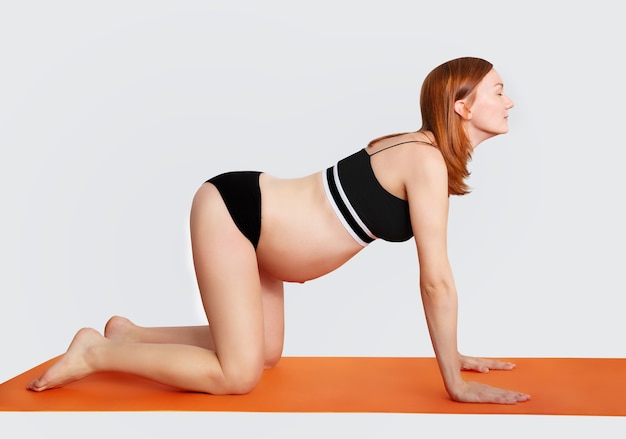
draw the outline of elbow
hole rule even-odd
[[[429,298],[433,298],[444,297],[452,295],[456,295],[456,288],[452,279],[444,278],[430,278],[420,280],[420,290],[423,297]]]

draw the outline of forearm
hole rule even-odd
[[[456,291],[454,286],[422,287],[422,301],[432,343],[446,390],[452,395],[460,386],[463,382],[460,372],[460,362],[457,344],[457,325],[458,303]]]

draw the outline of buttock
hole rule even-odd
[[[235,171],[221,174],[206,181],[212,183],[218,190],[235,224],[242,233],[252,244],[256,250],[259,241],[261,230],[261,194],[259,180],[261,171]]]

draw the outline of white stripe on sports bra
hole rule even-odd
[[[338,166],[336,165],[332,167],[332,175],[341,199],[346,206],[353,219],[361,229],[361,231],[374,240],[377,238],[366,226],[356,212],[345,193],[338,176]],[[368,245],[368,243],[362,240],[349,224],[339,208],[328,184],[326,172],[322,173],[323,184],[327,197],[337,216],[340,220],[344,227],[357,243],[364,247]]]

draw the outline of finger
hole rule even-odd
[[[504,395],[500,397],[502,401],[501,403],[508,404],[515,404],[519,402],[524,402],[529,400],[531,396],[515,392],[511,392],[511,393]]]
[[[488,361],[490,360],[485,360],[480,358],[468,357],[464,357],[461,364],[461,369],[468,371],[475,371],[483,373],[489,372],[490,367]]]
[[[466,362],[461,365],[461,370],[466,371],[467,371],[488,372],[489,368],[485,366],[482,366],[475,362]]]
[[[530,395],[519,392],[506,390],[502,389],[493,389],[498,391],[494,402],[498,403],[509,404],[515,404],[519,402],[524,402],[530,400]]]
[[[491,370],[511,370],[515,368],[515,364],[511,362],[492,359],[487,359],[472,357],[467,357],[463,356],[461,359],[461,369],[468,371],[475,371],[483,373],[487,373]]]
[[[485,365],[489,368],[495,370],[511,370],[515,368],[515,364],[511,362],[506,361],[494,360],[488,360],[486,364]]]
[[[515,364],[511,362],[497,360],[491,359],[476,359],[476,366],[477,370],[482,370],[480,371],[486,372],[490,370],[511,370],[515,368]]]

